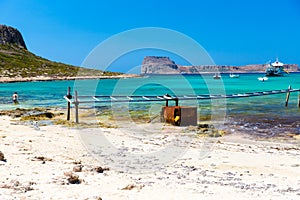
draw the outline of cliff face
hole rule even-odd
[[[246,73],[261,72],[265,72],[267,65],[263,64],[258,64],[242,66],[180,66],[178,65],[167,57],[148,56],[144,58],[142,65],[141,73],[144,74],[177,74],[181,73],[188,74],[206,73],[223,72]],[[285,64],[284,67],[286,69],[290,72],[295,72],[300,71],[298,65],[296,64]]]
[[[16,29],[15,28],[4,25],[0,25],[0,44],[11,44],[16,45],[22,48],[27,49],[27,48],[24,41],[22,36],[20,32]]]
[[[146,56],[143,61],[142,64],[141,74],[174,74],[178,73],[178,67],[175,63],[175,62],[171,60],[167,57],[150,56]]]

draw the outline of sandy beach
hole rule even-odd
[[[153,165],[152,169],[145,171],[138,169],[134,170],[130,164],[112,163],[129,152],[140,151],[145,151],[149,152],[158,148],[163,148],[172,139],[181,140],[183,132],[172,134],[173,127],[168,126],[163,129],[172,130],[141,140],[134,140],[138,138],[133,135],[123,134],[118,128],[100,128],[66,127],[59,125],[51,125],[39,126],[33,122],[22,122],[7,116],[0,116],[1,127],[0,134],[0,150],[2,154],[0,165],[0,199],[220,199],[299,199],[300,195],[300,151],[299,138],[295,137],[290,139],[292,142],[282,142],[278,140],[255,140],[243,137],[239,134],[229,134],[218,138],[206,139],[202,137],[192,136],[188,133],[189,139],[187,146],[181,145],[184,150],[183,154],[162,165]],[[97,159],[87,148],[86,143],[78,130],[83,130],[89,132],[101,132],[117,141],[122,141],[123,148],[118,148],[123,152],[116,154],[106,155],[105,152],[100,155],[102,159]],[[154,156],[147,161],[143,160],[143,156],[137,161],[146,165],[160,158]],[[200,156],[199,152],[204,152],[203,143],[207,146],[209,151]]]

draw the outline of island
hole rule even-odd
[[[223,73],[264,73],[269,64],[254,64],[242,66],[215,65],[210,65],[188,66],[183,66],[177,64],[168,57],[156,56],[147,56],[143,59],[141,70],[141,74],[189,74],[214,73],[217,71]],[[298,64],[284,64],[285,69],[290,72],[300,72]]]

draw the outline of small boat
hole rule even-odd
[[[260,81],[264,81],[263,82],[268,80],[268,77],[258,77],[259,82]]]
[[[221,79],[221,75],[216,73],[213,77],[213,79]]]
[[[229,77],[232,78],[239,78],[239,75],[234,74],[230,73]]]
[[[290,73],[285,69],[284,68],[284,64],[280,62],[279,63],[278,57],[275,62],[271,63],[268,64],[265,73],[266,76],[285,76],[283,75]]]

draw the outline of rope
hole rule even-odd
[[[293,92],[299,92],[300,90],[300,89],[288,89],[284,90],[279,90],[263,91],[248,93],[226,94],[227,95],[215,94],[192,95],[174,96],[167,95],[157,96],[141,96],[137,95],[127,96],[129,95],[124,96],[120,95],[112,96],[101,95],[87,96],[78,96],[78,98],[83,99],[91,99],[89,100],[83,100],[77,101],[77,103],[100,103],[121,102],[138,102],[159,101],[167,101],[172,100],[170,101],[183,100],[207,100],[211,99],[232,98],[241,98],[259,96],[278,94]],[[63,97],[68,101],[74,105],[75,101],[72,102],[72,101],[65,96]]]

